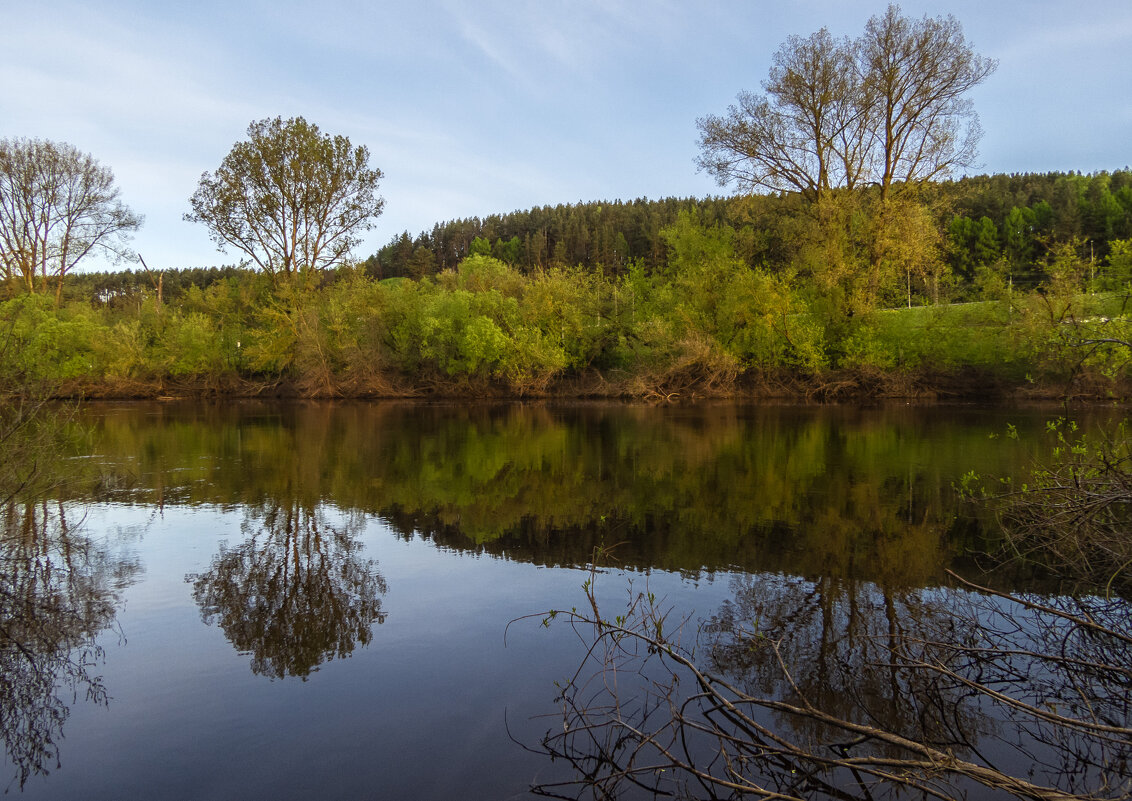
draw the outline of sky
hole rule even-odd
[[[182,220],[202,172],[213,171],[254,120],[299,116],[370,150],[370,164],[381,169],[385,209],[354,254],[363,259],[404,231],[415,235],[442,221],[563,203],[729,194],[695,166],[698,117],[724,113],[741,90],[760,91],[774,53],[788,37],[827,28],[836,36],[858,36],[870,16],[883,13],[888,3],[845,0],[692,0],[369,1],[132,0],[71,2],[0,0],[0,138],[27,137],[69,142],[113,170],[125,204],[146,218],[132,245],[153,269],[235,264],[240,254],[219,252],[204,226]],[[998,60],[998,70],[970,94],[983,126],[979,173],[1116,170],[1132,165],[1132,87],[1128,67],[1132,44],[1132,3],[1127,0],[908,0],[899,5],[908,17],[955,15],[976,52]]]

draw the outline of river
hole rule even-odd
[[[786,635],[814,694],[835,704],[874,681],[853,642],[900,619],[946,614],[950,568],[974,578],[992,528],[953,489],[968,470],[987,476],[1018,474],[1047,448],[1042,432],[1057,410],[958,406],[803,407],[714,404],[663,407],[609,404],[237,403],[100,403],[84,406],[76,421],[83,432],[68,462],[73,477],[46,501],[25,509],[4,540],[4,590],[28,598],[45,633],[25,636],[30,654],[4,648],[6,785],[12,796],[30,799],[526,799],[530,786],[571,777],[570,766],[538,752],[542,736],[563,726],[555,687],[577,668],[583,644],[562,620],[543,626],[542,610],[585,607],[587,579],[603,609],[615,610],[642,588],[688,621],[681,636],[735,631],[743,619]],[[757,663],[716,640],[715,665],[753,686],[766,682]],[[996,587],[1033,589],[1024,576],[995,576]]]

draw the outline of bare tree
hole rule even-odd
[[[376,194],[381,171],[368,167],[369,151],[365,146],[352,147],[347,137],[322,135],[317,126],[300,117],[284,121],[279,117],[251,123],[247,141],[236,143],[215,173],[204,173],[190,201],[193,211],[184,219],[205,224],[221,250],[232,245],[274,278],[292,276],[328,268],[343,259],[380,213],[385,202]]]
[[[960,23],[952,16],[915,20],[901,16],[899,7],[891,4],[884,15],[871,18],[859,43],[859,67],[866,82],[876,163],[874,181],[879,185],[882,199],[887,197],[895,183],[914,184],[951,174],[955,169],[974,165],[981,131],[972,103],[965,95],[997,69],[997,61],[977,55],[966,41]]]
[[[792,36],[776,52],[769,80],[764,83],[765,96],[742,91],[726,117],[709,115],[696,121],[701,133],[702,153],[697,163],[723,184],[736,182],[741,188],[798,191],[813,201],[833,187],[854,186],[863,172],[862,114],[858,97],[860,89],[851,56],[853,46],[847,41],[835,41],[825,28],[807,38]]]
[[[1126,418],[1112,430],[1087,435],[1079,430],[1076,422],[1060,419],[1046,424],[1056,440],[1052,457],[1036,464],[1022,479],[1002,478],[984,487],[972,472],[965,480],[966,492],[994,513],[1001,527],[1002,553],[993,556],[1032,563],[1069,583],[1087,586],[1091,591],[1132,595],[1132,463],[1132,439]]]
[[[100,251],[115,261],[130,255],[127,244],[129,234],[141,226],[142,219],[122,203],[111,170],[101,165],[91,156],[68,144],[35,139],[0,139],[0,266],[7,281],[21,284],[30,292],[47,292],[49,279],[56,278],[56,300],[60,299],[64,278],[78,262],[94,251]]]
[[[22,788],[32,776],[41,775],[60,765],[63,730],[73,704],[81,698],[104,706],[110,700],[98,670],[104,654],[96,639],[101,632],[115,626],[121,591],[135,580],[141,566],[135,561],[123,561],[86,537],[80,529],[68,524],[63,504],[12,500],[0,505],[0,740],[14,774],[12,785]]]
[[[725,117],[709,115],[696,122],[701,133],[699,166],[715,176],[721,185],[736,184],[740,190],[799,191],[813,202],[830,189],[851,188],[867,183],[879,186],[883,200],[898,185],[921,183],[973,164],[980,132],[977,117],[965,94],[992,73],[998,63],[976,54],[965,40],[960,24],[952,17],[914,20],[901,16],[899,7],[891,4],[884,15],[870,19],[862,37],[855,41],[834,39],[825,28],[806,38],[792,36],[779,48],[762,96],[743,91]]]

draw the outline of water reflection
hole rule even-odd
[[[116,660],[137,699],[166,699],[171,681],[180,687],[176,706],[113,704],[107,725],[80,733],[77,719],[69,725],[69,745],[103,766],[98,777],[76,770],[26,791],[50,797],[141,798],[159,782],[200,798],[221,786],[272,797],[363,796],[375,787],[397,786],[397,797],[452,798],[461,788],[434,782],[441,763],[484,798],[518,796],[541,766],[512,759],[503,722],[548,711],[552,680],[573,668],[570,636],[503,650],[499,636],[513,616],[558,604],[581,583],[578,574],[530,567],[587,564],[596,545],[612,546],[616,563],[663,586],[675,604],[710,616],[703,655],[737,686],[773,699],[808,699],[859,725],[882,724],[960,757],[1004,751],[1002,721],[1012,718],[970,698],[943,670],[967,666],[1006,683],[1019,663],[982,663],[943,644],[990,645],[957,619],[959,595],[946,591],[946,569],[968,547],[982,547],[983,522],[966,517],[951,487],[965,471],[1009,475],[1028,463],[1044,415],[957,409],[791,409],[724,405],[662,409],[603,405],[499,406],[234,403],[91,405],[81,415],[94,426],[94,452],[83,456],[100,474],[94,491],[110,515],[127,506],[164,510],[136,548],[156,569],[130,610],[161,634]],[[270,678],[303,677],[372,643],[379,634],[398,641],[398,660],[356,660],[351,670],[324,670],[305,704],[291,704],[299,682],[251,681],[246,668]],[[863,744],[772,709],[759,717],[787,736],[860,755],[892,753],[891,745]],[[60,640],[64,664],[89,662],[86,634]],[[59,667],[57,686],[82,695],[97,682]],[[1128,691],[1113,683],[1098,711],[1115,721]],[[92,632],[110,624],[96,600],[78,630]],[[405,597],[389,627],[385,576]],[[938,665],[934,676],[895,668],[895,657]],[[234,517],[243,527],[222,546],[206,532],[225,528]],[[850,772],[826,781],[851,788],[833,797],[863,796]],[[1053,683],[1033,704],[1068,708]],[[1097,766],[1123,757],[1113,748],[1080,756]],[[252,740],[266,744],[249,759],[225,760]],[[991,438],[1009,420],[1021,432],[1018,442]],[[1036,734],[1022,744],[1043,759],[1051,753]],[[796,777],[783,762],[775,780],[787,787]],[[437,662],[435,654],[455,646],[462,658]],[[1079,648],[1081,666],[1107,657]],[[535,739],[544,729],[541,717],[523,731]],[[100,741],[133,743],[115,754]],[[409,544],[371,536],[384,529]],[[1030,673],[1053,676],[1050,666],[1035,665]]]
[[[84,536],[81,527],[71,525],[65,508],[59,504],[10,502],[0,510],[0,735],[15,772],[14,781],[22,788],[32,775],[43,774],[60,765],[60,742],[71,705],[80,698],[105,705],[109,696],[97,672],[104,653],[94,638],[114,625],[120,593],[141,571],[136,560],[120,558]]]
[[[822,744],[834,751],[840,748],[859,757],[863,751],[899,759],[906,752],[882,740],[859,740],[842,727],[830,725],[824,716],[878,729],[968,758],[976,742],[994,728],[990,717],[970,702],[971,694],[961,683],[940,684],[932,672],[907,669],[925,643],[962,642],[975,634],[975,621],[957,614],[956,595],[944,590],[900,590],[869,583],[770,575],[744,576],[732,580],[733,598],[724,603],[703,627],[708,654],[706,668],[735,682],[745,693],[821,710],[823,717],[788,714],[775,715],[776,725],[797,742]]]
[[[380,599],[388,589],[374,561],[361,558],[361,544],[357,537],[365,518],[355,513],[340,523],[331,523],[322,507],[292,499],[270,499],[249,511],[242,527],[246,540],[234,548],[222,546],[207,572],[187,576],[205,623],[217,623],[238,651],[250,653],[252,672],[273,678],[306,677],[324,661],[347,657],[358,645],[367,646],[372,638],[372,624],[385,622]]]
[[[706,624],[707,668],[737,683],[748,696],[779,700],[803,712],[775,713],[777,735],[820,756],[824,752],[858,760],[888,760],[885,774],[868,771],[873,794],[895,792],[896,785],[920,783],[953,798],[1005,789],[1025,797],[1121,797],[1132,788],[1132,602],[1119,598],[1013,595],[968,587],[898,590],[860,582],[849,584],[764,575],[735,578],[733,596]],[[826,788],[859,784],[866,798],[871,794],[843,765],[831,762]],[[948,755],[949,764],[939,766],[938,776],[920,775],[918,763],[928,752],[918,746]],[[1043,795],[1023,789],[1026,782],[1047,790]],[[751,771],[767,775],[767,763],[758,763]]]
[[[96,409],[103,473],[129,475],[130,481],[107,481],[116,499],[152,503],[205,503],[259,505],[268,497],[279,503],[324,503],[380,516],[405,538],[426,537],[449,549],[489,553],[547,565],[585,564],[595,545],[621,543],[618,556],[629,566],[686,571],[740,568],[881,579],[900,574],[906,582],[924,581],[981,532],[961,514],[951,484],[970,468],[1005,474],[1033,453],[1025,441],[1007,447],[987,435],[1003,428],[996,420],[979,425],[977,412],[958,410],[878,410],[757,408],[726,405],[673,410],[616,406],[452,407],[336,404],[250,405],[153,407],[143,416],[136,407]],[[1012,418],[1024,436],[1041,418]]]

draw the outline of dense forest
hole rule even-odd
[[[669,252],[661,234],[684,211],[693,213],[703,225],[727,225],[737,232],[737,252],[749,266],[762,266],[777,272],[789,264],[795,246],[800,197],[782,193],[729,198],[608,201],[559,205],[439,223],[414,237],[405,231],[363,262],[366,272],[376,278],[424,276],[455,268],[462,259],[473,254],[489,255],[527,272],[552,266],[580,266],[616,275],[626,273],[629,263],[640,262],[650,271],[662,267]],[[1033,284],[1040,280],[1042,263],[1052,242],[1078,242],[1083,256],[1095,261],[1107,257],[1111,240],[1132,238],[1132,172],[1121,170],[1090,175],[1059,173],[978,176],[931,184],[924,197],[946,246],[944,257],[952,275],[972,283],[980,269],[1004,260],[1018,277]]]

